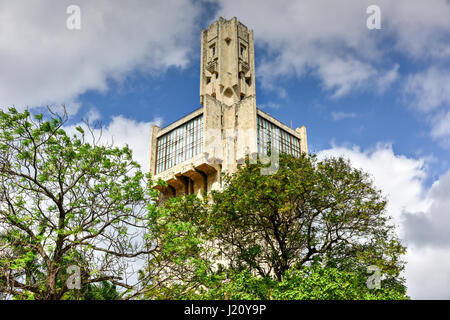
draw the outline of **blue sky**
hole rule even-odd
[[[373,175],[374,182],[387,195],[389,202],[388,212],[392,215],[408,248],[406,277],[412,298],[450,298],[450,196],[450,18],[450,2],[446,0],[372,0],[311,1],[289,0],[223,0],[113,1],[59,1],[43,0],[26,3],[10,0],[0,0],[0,108],[13,105],[20,109],[28,107],[37,111],[44,105],[66,105],[72,117],[68,125],[69,130],[85,117],[101,121],[105,128],[105,136],[120,144],[129,144],[141,164],[146,167],[150,123],[168,124],[199,107],[200,31],[220,16],[228,19],[235,16],[255,33],[257,105],[289,126],[307,126],[309,150],[322,156],[343,155]],[[381,30],[369,30],[366,25],[368,5],[377,4],[381,10]],[[68,30],[66,9],[72,3],[81,8],[81,30]]]

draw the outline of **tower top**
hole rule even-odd
[[[246,97],[255,95],[255,74],[254,51],[254,43],[253,30],[250,30],[235,17],[229,20],[220,17],[217,21],[213,22],[207,29],[202,30],[201,43],[200,98],[201,105],[204,105],[205,95],[210,95],[226,105],[231,105],[238,102]]]

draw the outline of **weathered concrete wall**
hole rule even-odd
[[[155,171],[156,161],[157,141],[157,136],[161,129],[159,126],[153,125],[152,125],[150,129],[150,139],[149,166],[149,170],[152,175],[154,175]]]
[[[308,154],[308,153],[307,134],[305,125],[299,128],[296,128],[296,132],[298,132],[300,136],[300,142],[301,152],[304,153]]]

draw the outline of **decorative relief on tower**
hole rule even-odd
[[[217,53],[217,46],[215,41],[212,41],[208,43],[208,48],[207,55],[208,61],[210,61],[216,59],[218,54]]]
[[[244,61],[240,61],[239,64],[239,72],[243,72],[245,75],[249,70],[249,65],[248,63]]]
[[[217,35],[218,23],[216,22],[209,27],[207,31],[208,35],[208,39],[207,37],[208,42],[212,40],[217,37]]]
[[[217,61],[211,60],[213,61],[209,61],[206,68],[207,68],[207,72],[208,71],[212,74],[216,72],[217,72],[218,68],[218,64]]]
[[[245,40],[246,41],[248,41],[248,29],[243,24],[239,23],[238,28],[238,37]]]
[[[254,77],[254,51],[253,32],[240,22],[235,18],[228,20],[220,18],[207,29],[203,31],[202,42],[202,48],[201,85],[200,90],[201,102],[203,105],[204,95],[209,95],[227,105],[231,105],[236,103],[248,96],[255,94],[254,84],[252,80]]]

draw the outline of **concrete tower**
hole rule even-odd
[[[307,147],[306,128],[303,126],[294,130],[257,108],[255,92],[255,64],[253,32],[235,18],[228,20],[221,17],[203,31],[201,36],[200,107],[188,115],[163,128],[153,125],[151,129],[150,144],[150,170],[155,180],[161,179],[167,182],[168,187],[156,187],[166,196],[175,196],[195,193],[199,195],[204,191],[223,189],[222,174],[235,172],[244,162],[245,156],[265,154],[269,145],[281,152],[297,156],[304,152],[308,152]]]

